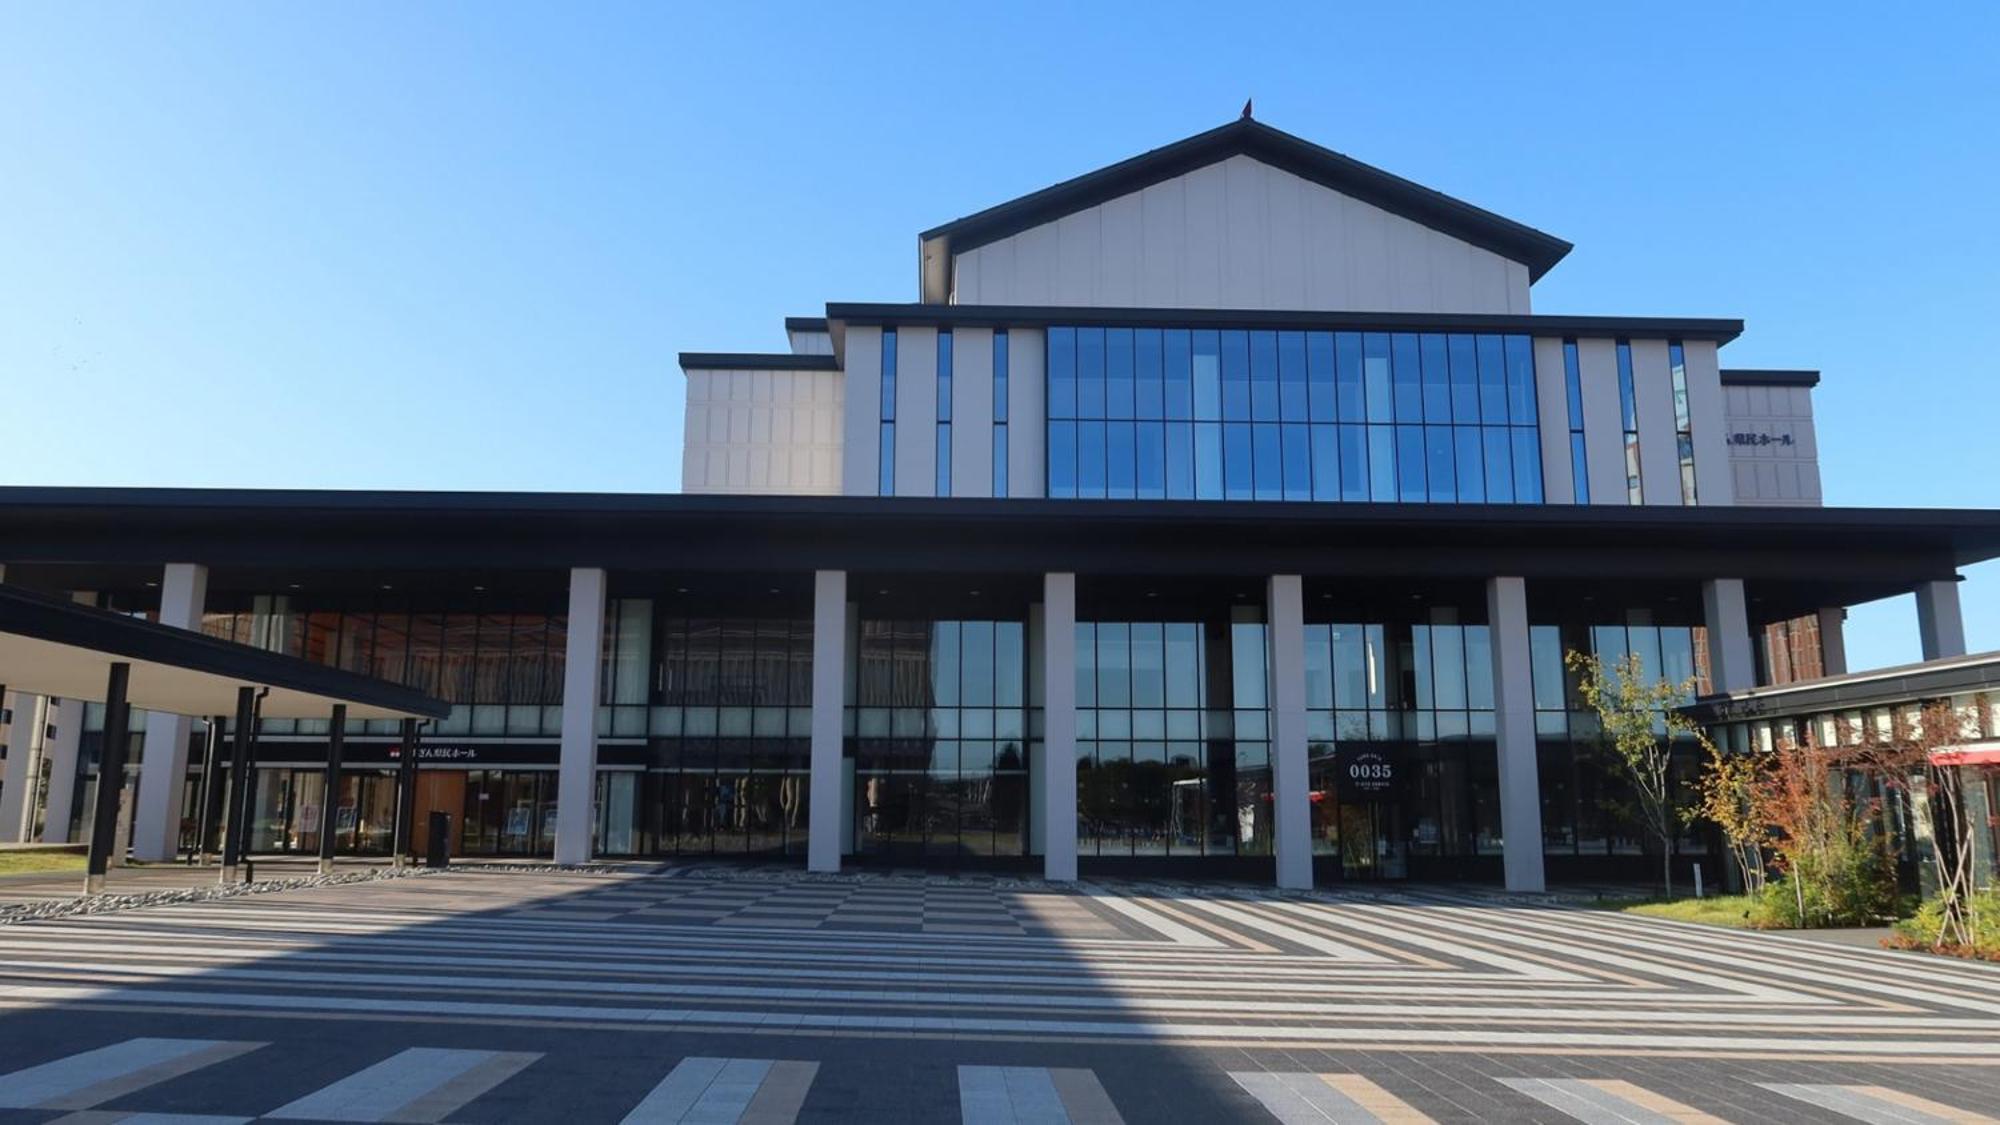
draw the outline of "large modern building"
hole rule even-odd
[[[1726,694],[1841,670],[1843,607],[1915,591],[1926,656],[1963,654],[1958,568],[2000,554],[2000,512],[1822,507],[1811,402],[1818,372],[1724,367],[1741,319],[1536,313],[1532,287],[1571,250],[1565,241],[1246,118],[921,233],[914,304],[839,303],[783,323],[786,348],[765,354],[686,352],[685,493],[603,495],[0,489],[0,557],[7,580],[413,685],[457,705],[424,735],[417,801],[450,815],[461,853],[750,857],[829,870],[858,863],[1249,876],[1293,887],[1341,879],[1475,878],[1515,887],[1656,870],[1561,665],[1565,649],[1642,654],[1649,669]],[[326,830],[353,853],[385,850],[395,805],[392,730],[353,723],[339,793],[324,793],[325,723],[263,721],[252,848],[313,851]],[[94,782],[93,716],[79,703],[13,698],[0,834],[73,837]],[[218,795],[201,767],[208,723],[154,715],[136,746],[131,852],[155,860],[204,842]],[[1698,862],[1712,843],[1693,832],[1676,846]]]

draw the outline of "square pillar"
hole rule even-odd
[[[84,720],[83,701],[70,699],[51,699],[46,709],[53,732],[46,740],[44,757],[48,764],[47,792],[44,802],[44,824],[41,839],[43,843],[68,843],[76,793],[80,737]]]
[[[607,573],[601,568],[575,568],[571,570],[567,625],[566,656],[559,764],[558,806],[554,861],[563,865],[584,864],[592,858],[597,744],[596,723],[600,692],[599,680],[607,596]]]
[[[1505,886],[1509,892],[1542,892],[1545,888],[1543,840],[1532,678],[1530,634],[1524,579],[1517,577],[1495,577],[1488,580],[1487,593],[1501,813]]]
[[[109,866],[115,859],[122,862],[123,854],[114,854],[130,730],[130,709],[127,703],[130,665],[124,661],[110,664],[104,707],[103,744],[100,753],[99,777],[87,857],[85,895],[102,893]]]
[[[1844,639],[1844,622],[1847,616],[1845,607],[1824,607],[1817,611],[1816,618],[1822,661],[1822,671],[1825,676],[1846,675],[1848,670]]]
[[[1917,587],[1916,593],[1922,656],[1925,661],[1966,655],[1967,649],[1958,588],[1958,578],[1926,582]]]
[[[1044,577],[1043,614],[1043,673],[1044,679],[1043,766],[1039,780],[1046,823],[1041,834],[1046,878],[1051,881],[1073,881],[1077,878],[1076,615],[1075,574],[1051,572]]]
[[[39,733],[45,722],[43,715],[44,700],[39,696],[21,693],[8,693],[6,698],[13,715],[9,730],[4,775],[0,780],[0,843],[30,843],[34,811],[31,799],[39,777],[34,760],[39,743]]]
[[[1702,586],[1704,621],[1707,632],[1713,690],[1718,693],[1747,690],[1756,686],[1757,680],[1743,581],[1737,578],[1718,578],[1705,581]]]
[[[158,862],[172,861],[178,852],[188,749],[193,730],[192,717],[154,712],[147,714],[131,848],[135,860]],[[162,576],[159,624],[198,632],[204,607],[208,575],[206,567],[191,563],[168,563]]]
[[[847,577],[844,571],[816,571],[814,578],[814,612],[813,616],[808,871],[836,873],[841,867],[843,826],[848,818],[843,814],[844,742],[848,626]]]
[[[1313,885],[1309,787],[1307,758],[1302,581],[1299,575],[1271,576],[1267,586],[1268,680],[1276,868],[1276,884],[1283,889],[1310,889]]]

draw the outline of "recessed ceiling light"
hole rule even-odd
[[[148,588],[155,588],[159,586],[158,581],[147,581],[143,584]]]
[[[886,589],[878,589],[877,593],[880,596],[885,596],[890,592]]]
[[[981,591],[977,589],[973,589],[969,591],[970,596],[977,597],[981,595]]]
[[[486,588],[482,585],[474,585],[472,588],[474,592],[484,592]]]
[[[298,583],[290,583],[288,587],[289,589],[296,590],[301,588],[301,585]]]
[[[676,592],[680,594],[684,594],[688,593],[688,588],[684,586],[676,588]]]
[[[768,590],[769,594],[775,595],[780,593],[780,588],[773,587]]]
[[[393,590],[393,585],[386,583],[382,583],[379,588],[384,591]]]

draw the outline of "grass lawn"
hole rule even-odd
[[[1609,906],[1619,912],[1736,928],[1749,928],[1748,915],[1752,900],[1746,895],[1719,895],[1698,899],[1690,898]]]
[[[0,875],[60,872],[82,872],[86,865],[86,856],[74,853],[37,850],[0,850]]]

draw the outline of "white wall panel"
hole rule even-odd
[[[935,492],[937,329],[925,327],[905,326],[898,329],[896,387],[895,496],[932,496]]]
[[[689,493],[839,494],[842,490],[841,455],[841,422],[843,415],[843,374],[829,371],[695,370],[687,372],[687,400],[684,430],[682,491]]]
[[[1576,502],[1569,444],[1569,426],[1562,338],[1536,338],[1533,343],[1536,378],[1537,412],[1545,502],[1568,504]]]
[[[1686,341],[1684,345],[1687,386],[1694,447],[1697,499],[1701,505],[1728,505],[1734,503],[1733,477],[1729,470],[1728,426],[1719,374],[1718,346],[1712,341]]]
[[[951,491],[954,496],[987,497],[992,496],[993,331],[982,328],[959,328],[954,330],[952,470]]]
[[[1734,489],[1733,502],[1745,505],[1814,506],[1823,504],[1810,388],[1755,386],[1722,387],[1724,441]]]
[[[881,348],[880,328],[850,324],[845,333],[842,464],[842,494],[854,496],[876,495],[878,486],[878,444]]]
[[[1665,340],[1635,340],[1631,342],[1640,442],[1643,500],[1648,505],[1678,506],[1683,503],[1679,479],[1677,435],[1668,350]]]
[[[1528,311],[1527,270],[1517,263],[1241,154],[959,255],[954,264],[956,299],[962,303],[1516,313]]]
[[[1010,497],[1045,497],[1046,434],[1045,377],[1045,335],[1041,329],[1014,328],[1009,331],[1009,452],[1008,483]]]
[[[1579,339],[1579,352],[1585,422],[1586,452],[1591,503],[1599,505],[1628,505],[1615,343],[1609,339]]]

